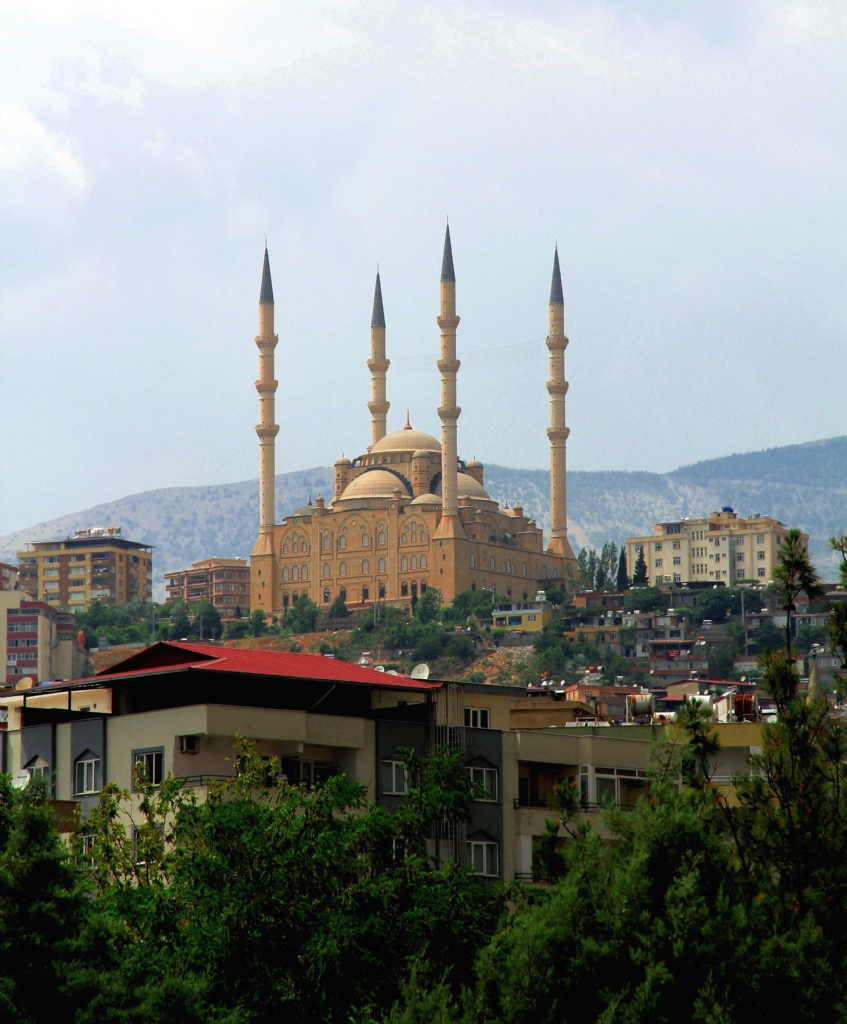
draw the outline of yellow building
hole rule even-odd
[[[251,608],[279,615],[302,593],[324,607],[340,594],[351,606],[383,600],[401,605],[435,586],[447,602],[463,590],[488,589],[521,602],[577,566],[567,537],[565,396],[568,386],[564,376],[564,309],[559,260],[556,252],[548,312],[549,328],[550,378],[547,384],[550,405],[551,539],[545,546],[542,530],[519,508],[501,508],[485,489],[483,463],[458,456],[457,351],[456,285],[449,228],[443,251],[438,322],[442,350],[437,366],[441,379],[441,440],[407,422],[404,428],[387,434],[386,374],[390,364],[385,353],[386,328],[379,273],[376,278],[369,365],[372,380],[370,409],[372,442],[363,455],[336,460],[333,497],[298,508],[277,524],[274,505],[275,441],[277,430],[274,408],[274,351],[279,340],[274,333],[274,303],[268,255],[265,251],[259,306],[259,380],[260,421],[256,428],[260,446],[260,532],[251,557]]]
[[[20,584],[33,600],[42,600],[54,607],[76,611],[84,610],[92,600],[111,605],[125,602],[135,597],[150,601],[152,594],[152,546],[123,539],[119,527],[76,530],[73,537],[64,540],[34,542],[26,551],[18,552],[20,567]]]
[[[667,583],[720,582],[730,585],[739,580],[754,580],[764,584],[770,582],[778,560],[778,548],[788,532],[788,527],[772,517],[757,515],[743,519],[729,507],[705,517],[661,523],[654,526],[654,535],[626,539],[627,573],[633,576],[639,552],[643,550],[650,583],[657,586]],[[808,548],[809,535],[801,534],[802,543]]]

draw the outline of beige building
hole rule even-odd
[[[771,581],[774,568],[778,563],[778,549],[790,529],[776,519],[758,514],[747,518],[740,517],[730,507],[700,519],[689,518],[655,525],[653,536],[626,538],[627,573],[633,576],[639,552],[643,550],[650,584],[658,586],[668,583],[724,583],[729,586],[743,579],[765,584]],[[803,543],[808,546],[809,536],[801,533]]]
[[[211,558],[192,563],[191,569],[164,574],[167,601],[178,597],[190,605],[205,601],[211,602],[224,615],[236,615],[236,608],[247,609],[250,599],[250,574],[247,560],[240,558]]]
[[[251,558],[251,608],[279,615],[302,593],[324,607],[341,594],[349,605],[366,605],[378,599],[401,605],[435,586],[447,602],[463,590],[487,589],[517,601],[526,601],[577,566],[567,537],[565,396],[568,386],[564,376],[564,307],[558,253],[555,257],[548,313],[550,366],[549,392],[552,532],[546,545],[541,528],[520,507],[501,508],[485,489],[483,463],[459,457],[457,386],[457,342],[456,285],[449,227],[444,242],[437,321],[442,342],[437,368],[441,378],[440,439],[409,424],[387,434],[386,376],[390,364],[385,353],[386,328],[380,278],[377,273],[371,329],[371,356],[367,364],[371,373],[371,443],[362,455],[336,460],[334,494],[292,511],[278,524],[274,506],[275,440],[278,428],[275,422],[274,303],[268,256],[265,252],[259,307],[259,380],[260,510],[260,531]]]
[[[121,527],[77,529],[73,536],[62,540],[34,542],[18,554],[21,586],[33,600],[41,600],[56,608],[74,611],[84,610],[93,599],[108,605],[120,604],[137,597],[149,601],[152,596],[152,546],[121,538]]]

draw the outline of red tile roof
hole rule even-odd
[[[98,673],[94,680],[74,680],[70,684],[95,681],[105,684],[118,681],[121,677],[166,673],[183,668],[195,671],[219,671],[248,675],[271,676],[292,679],[339,682],[381,687],[431,691],[440,689],[442,683],[415,679],[402,675],[396,676],[319,655],[222,647],[210,644],[162,641],[149,647]]]

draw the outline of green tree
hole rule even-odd
[[[655,587],[638,587],[634,585],[625,595],[623,608],[624,612],[633,612],[637,610],[643,612],[650,612],[668,608],[669,596]]]
[[[328,614],[328,618],[345,618],[349,615],[345,597],[339,593],[329,607]]]
[[[189,617],[187,605],[182,601],[172,602],[170,617],[170,640],[179,640],[188,637],[191,631],[191,622]]]
[[[426,591],[420,597],[415,607],[414,614],[417,620],[424,624],[434,622],[439,620],[442,602],[442,596],[440,591],[433,587],[428,587]]]
[[[296,634],[313,632],[316,628],[319,611],[318,605],[305,594],[301,594],[286,611],[282,620],[282,626]]]
[[[249,617],[250,628],[253,637],[260,637],[264,635],[266,631],[266,617],[265,612],[261,609],[255,609]]]
[[[781,595],[786,616],[785,634],[787,652],[791,652],[791,613],[796,610],[795,600],[801,593],[805,593],[810,601],[822,600],[825,595],[822,579],[812,564],[807,549],[801,540],[800,529],[791,528],[780,545],[778,553],[778,564],[773,572],[773,580]]]
[[[779,649],[783,641],[783,636],[782,631],[775,626],[772,621],[765,619],[761,619],[753,633],[753,642],[759,652],[763,652],[767,650],[773,651]]]
[[[628,590],[631,585],[631,581],[627,573],[626,550],[622,545],[620,552],[618,563],[616,576],[615,589],[620,592]]]
[[[227,624],[224,636],[226,640],[242,639],[251,635],[251,631],[250,624],[248,620],[241,619],[234,622],[230,622]]]
[[[467,660],[473,657],[475,650],[474,642],[469,636],[465,634],[450,636],[447,645],[447,652],[451,657],[455,657]]]
[[[220,639],[223,631],[223,627],[220,612],[213,604],[207,601],[201,601],[194,608],[194,619],[191,630],[202,639]]]
[[[649,582],[648,573],[643,546],[639,548],[631,584],[634,587],[646,587]]]

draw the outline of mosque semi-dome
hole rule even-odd
[[[410,506],[433,505],[442,505],[442,498],[432,493],[427,493],[419,496],[409,503]]]
[[[391,498],[398,487],[408,494],[411,493],[408,484],[397,475],[387,470],[377,468],[362,473],[345,488],[338,500],[342,502],[354,499],[385,498]]]
[[[403,452],[423,450],[428,453],[441,452],[441,443],[434,437],[426,432],[412,428],[406,428],[389,433],[370,448],[370,454],[380,453]]]
[[[484,487],[473,477],[465,473],[459,472],[457,475],[457,495],[461,497],[466,495],[472,499],[488,500],[492,500]],[[436,488],[436,492],[440,497],[442,493],[442,485],[440,480]]]

